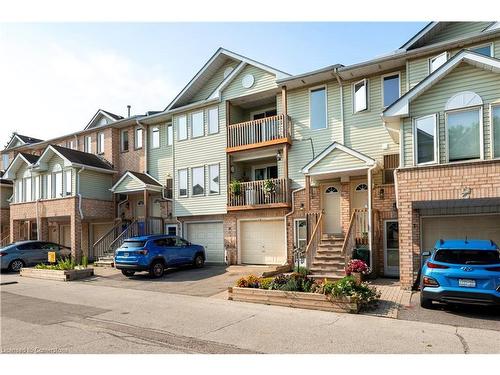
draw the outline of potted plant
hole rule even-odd
[[[230,183],[229,187],[230,187],[231,194],[235,196],[240,196],[241,194],[241,182],[238,180],[232,180]]]
[[[361,285],[362,279],[363,279],[363,275],[369,274],[370,273],[370,269],[365,262],[359,259],[353,259],[348,262],[348,263],[346,267],[346,275],[351,276],[353,276],[355,280],[357,285]]]
[[[273,181],[269,179],[263,181],[263,191],[266,196],[268,196],[272,194],[275,190],[275,185],[274,181]]]

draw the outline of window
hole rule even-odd
[[[185,115],[178,117],[178,138],[179,140],[183,140],[187,139],[187,118]]]
[[[203,195],[205,192],[205,168],[203,167],[196,167],[191,169],[192,177],[191,175],[192,185],[192,195],[194,196],[199,195]]]
[[[24,190],[25,194],[24,201],[28,202],[32,200],[32,179],[30,178],[24,178]]]
[[[445,63],[447,60],[447,54],[445,51],[444,53],[429,59],[429,74],[432,73]]]
[[[384,107],[388,107],[397,100],[400,96],[400,77],[399,73],[383,77],[383,103]]]
[[[415,160],[415,164],[420,164],[437,162],[436,158],[437,150],[437,115],[431,115],[415,119],[414,128],[415,150],[414,154]]]
[[[300,249],[305,250],[307,245],[307,221],[304,219],[296,219],[295,222],[295,247]]]
[[[481,145],[480,134],[481,128],[480,124],[481,110],[478,108],[472,109],[447,113],[448,148],[448,161],[456,161],[472,159],[476,159],[481,157]]]
[[[490,44],[486,44],[488,45],[477,46],[470,49],[473,52],[487,56],[492,57],[492,45]]]
[[[41,188],[40,182],[41,180],[40,176],[36,176],[34,180],[34,199],[37,200],[41,198],[41,192],[40,188]]]
[[[493,127],[493,150],[494,154],[493,154],[495,158],[500,157],[500,105],[496,105],[498,106],[492,106],[491,111],[491,115]]]
[[[104,152],[104,138],[105,140],[104,134],[105,133],[101,132],[99,134],[98,132],[97,143],[97,153],[99,154],[103,154]]]
[[[130,149],[129,148],[128,131],[126,130],[125,130],[121,132],[121,150],[122,152],[126,152]]]
[[[160,130],[158,127],[154,127],[153,126],[151,135],[152,139],[152,148],[159,148],[160,146]]]
[[[203,111],[199,112],[196,112],[191,115],[192,135],[193,138],[203,136],[204,134],[204,116]]]
[[[2,169],[6,170],[9,164],[9,155],[7,154],[3,154],[2,157]]]
[[[44,175],[43,178],[43,183],[44,187],[43,196],[44,198],[49,199],[53,197],[52,192],[52,177],[49,173],[49,175]]]
[[[22,202],[23,200],[23,180],[20,179],[16,181],[16,189],[15,194],[16,202]]]
[[[62,172],[58,172],[54,173],[54,196],[55,198],[59,198],[63,196],[63,176]]]
[[[313,89],[310,92],[310,127],[314,130],[319,129],[323,129],[327,127],[327,115],[326,92],[326,87],[321,87],[323,88]]]
[[[384,160],[383,158],[384,163],[383,178],[383,184],[394,184],[394,170],[399,167],[399,154],[390,154],[388,155],[384,155]]]
[[[134,144],[135,149],[141,149],[143,144],[143,132],[142,128],[136,128],[135,131],[135,136],[134,140],[135,142],[135,146]]]
[[[209,193],[212,194],[219,194],[220,192],[220,187],[219,168],[219,164],[214,164],[216,165],[210,165],[209,168]]]
[[[214,134],[219,132],[219,121],[218,108],[216,107],[208,110],[208,133],[210,134]]]
[[[71,149],[75,149],[75,141],[73,140],[69,140],[68,142],[67,140],[66,147]]]
[[[166,224],[165,227],[165,231],[166,235],[172,236],[176,236],[177,234],[177,225],[175,224]],[[174,242],[175,243],[175,239],[172,239]]]
[[[365,183],[360,183],[362,184],[358,184],[355,189],[356,192],[361,192],[368,191],[368,185]]]
[[[173,189],[173,179],[171,178],[166,178],[165,185],[165,197],[169,199],[172,199],[173,193],[172,195]]]
[[[367,89],[368,83],[366,79],[363,80],[358,82],[354,84],[354,113],[369,109],[368,108],[368,100]]]
[[[255,168],[254,171],[254,180],[258,181],[268,179],[274,179],[278,178],[278,170],[277,165],[270,165],[270,166],[259,168]]]
[[[70,196],[72,193],[72,171],[70,170],[66,171],[65,172],[65,194],[63,195],[67,196]]]
[[[188,195],[188,183],[187,179],[188,175],[187,173],[187,169],[182,169],[178,171],[179,185],[179,196],[182,197],[187,197]]]
[[[328,194],[338,193],[338,189],[337,188],[333,186],[330,186],[326,188],[325,193]]]
[[[91,136],[87,136],[85,137],[84,146],[84,151],[88,153],[92,153],[92,141]]]
[[[167,144],[168,146],[172,146],[173,144],[173,129],[172,125],[168,125],[167,128]]]

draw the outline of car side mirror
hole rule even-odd
[[[424,257],[428,257],[431,256],[431,252],[429,251],[424,251],[426,252],[422,252],[422,256]]]

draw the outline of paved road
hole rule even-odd
[[[448,325],[390,319],[368,316],[341,314],[242,303],[218,299],[112,287],[88,283],[73,282],[69,283],[23,278],[16,275],[2,275],[2,282],[18,281],[14,284],[1,286],[1,348],[3,352],[138,353],[376,353],[499,353],[500,332],[493,330],[456,327]]]

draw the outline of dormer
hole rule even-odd
[[[84,129],[85,130],[93,128],[96,128],[108,125],[109,124],[118,120],[123,119],[123,117],[101,109],[99,109]]]

